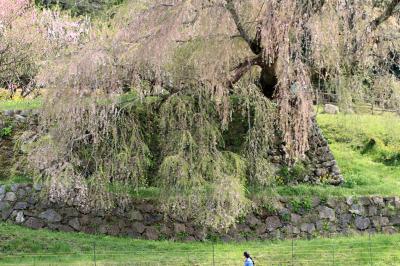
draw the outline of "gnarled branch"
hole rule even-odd
[[[257,65],[262,66],[263,60],[261,54],[257,56],[251,58],[247,58],[242,62],[232,69],[231,72],[230,76],[227,81],[226,84],[231,87],[240,80],[243,76],[245,74],[254,66]]]

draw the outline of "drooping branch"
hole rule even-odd
[[[227,0],[226,7],[226,8],[229,12],[230,13],[232,18],[235,23],[236,27],[239,32],[241,36],[247,43],[254,54],[258,54],[261,53],[262,49],[260,43],[260,39],[259,28],[257,28],[257,31],[256,38],[252,38],[249,34],[245,29],[241,21],[238,13],[235,7],[233,0]]]
[[[392,1],[387,7],[385,11],[378,17],[371,22],[369,26],[369,30],[372,32],[373,31],[380,25],[388,19],[397,12],[399,11],[400,7],[400,0],[392,0]]]

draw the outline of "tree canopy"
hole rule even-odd
[[[55,200],[76,197],[82,205],[107,208],[115,204],[125,205],[130,192],[148,186],[155,186],[161,189],[165,208],[170,214],[193,219],[202,224],[216,229],[227,228],[252,205],[245,193],[250,186],[274,186],[277,170],[271,162],[271,153],[277,142],[285,155],[286,167],[292,167],[303,160],[309,148],[309,136],[313,121],[313,97],[320,92],[332,92],[346,108],[351,108],[354,103],[371,98],[393,108],[399,108],[399,1],[315,0],[208,0],[142,1],[128,1],[118,9],[110,20],[70,24],[64,24],[74,18],[58,16],[63,25],[77,25],[69,31],[45,36],[44,40],[63,40],[62,44],[71,42],[62,38],[77,33],[76,43],[43,60],[45,67],[40,67],[34,80],[50,90],[41,118],[41,138],[33,144],[30,159],[33,171],[47,182],[50,195]],[[239,132],[236,145],[230,145],[233,138],[228,136]]]

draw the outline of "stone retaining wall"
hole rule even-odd
[[[36,110],[9,110],[1,112],[0,113],[0,129],[7,126],[7,125],[11,125],[15,128],[28,129],[36,129],[36,128],[38,124],[38,113],[40,113]]]
[[[61,231],[76,231],[88,233],[99,233],[117,236],[129,236],[134,238],[153,239],[172,239],[188,241],[201,240],[212,237],[216,237],[226,241],[232,240],[279,239],[295,237],[310,237],[335,233],[341,234],[373,232],[396,233],[400,227],[400,197],[385,197],[333,198],[325,200],[319,198],[296,200],[281,198],[274,205],[264,207],[248,215],[238,222],[237,226],[225,234],[217,234],[194,225],[189,222],[175,221],[165,217],[156,203],[149,201],[133,201],[129,209],[116,208],[109,213],[79,210],[73,203],[59,204],[52,203],[40,196],[41,185],[16,185],[0,186],[0,220],[23,225],[34,229],[45,228]]]
[[[21,152],[15,149],[16,144],[20,138],[22,140],[24,139],[20,136],[24,136],[27,141],[27,137],[31,137],[36,135],[36,130],[38,122],[38,117],[37,112],[30,110],[24,111],[6,111],[0,112],[0,184],[2,179],[8,178],[11,174],[11,169],[13,169],[18,159],[21,154]],[[4,135],[4,129],[9,130],[9,135]]]

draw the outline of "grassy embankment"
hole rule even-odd
[[[87,235],[80,233],[72,233],[52,232],[45,230],[32,230],[13,225],[0,224],[0,265],[94,265],[94,243],[96,248],[96,265],[212,265],[213,259],[213,246],[212,242],[194,243],[183,243],[163,241],[155,241],[137,240],[99,235]],[[293,245],[293,260],[296,265],[369,265],[372,261],[373,265],[400,265],[400,235],[385,236],[381,235],[375,235],[369,240],[368,236],[338,237],[330,239],[296,240]],[[292,241],[270,241],[269,242],[221,243],[214,243],[214,257],[215,265],[242,265],[241,253],[245,250],[249,250],[255,258],[258,265],[290,265],[292,261]]]
[[[368,194],[373,193],[371,187],[377,188],[384,194],[400,194],[400,122],[400,117],[393,114],[379,115],[364,115],[360,116],[354,115],[349,116],[343,115],[335,117],[325,115],[321,115],[319,121],[323,129],[326,136],[331,143],[332,148],[347,178],[347,184],[359,188],[361,194]],[[390,189],[395,186],[399,190],[395,191]]]
[[[315,195],[324,196],[374,195],[400,195],[400,117],[394,114],[374,115],[365,114],[359,115],[355,114],[349,115],[342,114],[338,115],[318,114],[318,122],[324,133],[346,180],[345,185],[338,187],[333,187],[329,185],[321,185],[315,186],[309,185],[287,186],[276,187],[275,192],[281,195],[294,196],[311,196]]]

